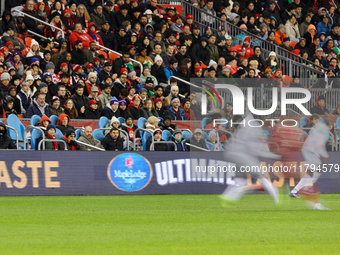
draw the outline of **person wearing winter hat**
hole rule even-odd
[[[40,143],[40,142],[42,139],[42,137],[41,137],[37,139],[36,144],[36,150],[60,150],[60,147],[59,147],[57,142],[48,142]],[[51,124],[49,124],[46,129],[45,135],[45,139],[50,140],[56,140],[56,135],[55,137],[56,129],[55,125]]]
[[[99,92],[99,96],[100,95],[102,91],[101,92],[101,88],[97,86],[97,78],[97,74],[94,72],[90,72],[88,75],[88,79],[85,84],[86,84],[86,89],[89,96],[91,93],[91,91],[92,87],[96,86],[98,87]]]
[[[125,117],[125,122],[121,124],[121,129],[127,133],[131,142],[133,142],[134,138],[134,132],[137,128],[138,127],[134,124],[133,123],[133,116],[131,114],[127,114]],[[140,138],[140,135],[138,131],[135,138]]]
[[[0,92],[2,96],[3,99],[8,93],[8,87],[10,83],[10,77],[9,73],[2,73],[0,79],[1,82],[0,87]]]
[[[51,102],[48,106],[51,111],[53,115],[55,115],[59,117],[63,112],[64,114],[64,110],[61,106],[60,99],[58,96],[53,96],[51,100]]]
[[[180,101],[178,97],[172,99],[171,104],[168,109],[170,116],[172,120],[187,120],[187,116],[185,112],[180,106]]]
[[[169,147],[168,144],[164,143],[158,143],[156,142],[161,142],[165,140],[161,139],[162,135],[162,131],[161,129],[157,127],[154,131],[153,134],[153,139],[151,136],[148,140],[146,146],[146,150],[148,151],[152,150],[153,151],[169,151]],[[155,142],[152,147],[152,141],[154,141]]]
[[[326,99],[324,95],[319,95],[315,103],[315,105],[311,110],[311,114],[316,114],[314,113],[321,115],[326,115],[324,114],[329,113],[329,111],[326,107]]]
[[[201,151],[200,149],[196,148],[197,147],[205,149],[207,149],[206,143],[204,139],[202,138],[203,136],[203,132],[200,128],[196,128],[193,135],[188,141],[189,145],[188,144],[188,151]],[[193,145],[196,147],[191,147],[190,145]]]
[[[21,60],[21,56],[20,52],[16,51],[14,51],[8,58],[6,63],[7,67],[7,68],[11,67],[15,68],[17,74],[21,76],[19,77],[23,77],[24,75],[24,66]]]
[[[277,45],[279,45],[284,41],[282,40],[288,36],[285,33],[285,26],[282,24],[280,24],[277,31],[275,33],[275,41]]]
[[[91,99],[86,107],[85,112],[85,118],[88,119],[99,119],[100,117],[100,112],[98,108],[98,102],[94,99]]]
[[[224,150],[221,143],[218,141],[218,137],[215,131],[213,130],[211,131],[210,131],[206,140],[205,140],[207,148],[211,151],[224,151]]]
[[[110,102],[112,98],[111,93],[111,86],[109,84],[105,83],[102,87],[102,91],[100,95],[98,96],[98,100],[101,104],[102,105],[106,105]]]
[[[230,48],[229,50],[231,51],[235,51],[237,52],[239,56],[244,57],[248,58],[247,59],[254,54],[254,50],[250,47],[251,39],[249,36],[245,36],[243,40],[243,43],[239,45],[236,45]]]
[[[104,116],[110,119],[115,116],[116,118],[121,117],[120,111],[119,108],[119,103],[117,98],[113,96],[109,103],[107,103],[106,108],[105,106],[101,113],[101,116]]]
[[[177,129],[173,132],[171,140],[172,141],[176,144],[171,144],[170,147],[170,151],[187,151],[186,142],[186,141],[183,137],[182,139],[182,134],[181,130]]]
[[[65,141],[66,145],[66,150],[71,151],[80,150],[80,146],[79,145],[76,141],[75,139],[76,137],[75,131],[73,130],[68,130],[64,136],[63,136],[61,140]],[[65,150],[65,145],[64,143],[60,143],[60,150]]]

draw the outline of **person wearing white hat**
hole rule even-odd
[[[180,102],[179,98],[176,97],[172,99],[171,104],[168,109],[171,120],[187,120],[187,116],[184,110],[180,106]]]
[[[0,92],[2,96],[3,99],[7,94],[8,96],[8,88],[10,81],[10,77],[9,73],[5,72],[7,73],[2,73],[0,79],[1,80],[0,87]]]

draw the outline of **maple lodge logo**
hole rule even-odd
[[[131,192],[138,191],[146,187],[150,182],[152,178],[153,172],[150,162],[142,156],[138,154],[132,153],[124,153],[114,157],[109,164],[107,172],[109,179],[113,185],[119,189],[124,191]]]

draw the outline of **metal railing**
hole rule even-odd
[[[177,147],[175,142],[173,141],[153,141],[150,146],[150,151],[154,151],[154,144],[163,144],[161,143],[166,144],[173,144],[174,146],[174,151],[177,151]]]
[[[106,151],[106,150],[92,145],[84,143],[78,140],[76,140],[76,142],[83,145],[91,148],[96,149],[100,151]]]
[[[18,150],[19,148],[19,144],[18,131],[14,128],[10,126],[6,125],[6,128],[13,130],[16,134],[16,146]],[[24,148],[25,150],[25,147]]]
[[[24,129],[24,148],[26,151],[27,147],[26,147],[28,143],[28,132],[29,130],[32,134],[31,129],[35,129],[41,132],[42,134],[42,138],[45,139],[45,135],[44,131],[40,128],[35,126],[29,125]],[[45,148],[45,144],[43,144],[43,151]]]
[[[186,143],[186,145],[192,147],[203,151],[210,152],[210,150],[202,148],[198,146],[190,144],[191,143]]]
[[[65,141],[60,139],[48,139],[44,138],[38,143],[37,147],[38,145],[38,150],[42,150],[40,148],[40,146],[42,142],[56,142],[59,143],[57,142],[61,143],[60,142],[64,143],[65,148],[63,149],[67,151],[67,145]],[[45,143],[42,145],[44,146]],[[42,149],[45,150],[44,148]]]
[[[130,141],[129,136],[127,132],[121,129],[118,129],[120,133],[121,132],[125,135],[127,140],[126,139],[127,147],[127,151],[129,151],[129,143]],[[98,130],[105,130],[103,131],[107,130],[111,130],[111,128],[98,128]]]
[[[316,67],[322,70],[326,71],[327,69],[316,65],[312,62],[301,57],[289,51],[259,37],[255,35],[248,31],[243,30],[231,23],[223,20],[217,17],[210,14],[202,9],[198,8],[187,2],[183,0],[172,1],[170,0],[162,0],[161,4],[170,4],[170,2],[175,2],[183,6],[183,12],[182,17],[184,17],[190,13],[194,18],[194,23],[201,26],[201,33],[208,24],[216,33],[220,28],[222,26],[224,26],[227,32],[234,40],[234,44],[238,44],[243,41],[244,36],[250,36],[252,40],[252,45],[261,47],[261,55],[265,60],[271,51],[276,52],[276,57],[280,64],[280,68],[284,68],[284,74],[292,76],[292,74],[289,70],[290,65],[295,62],[296,63],[311,65],[312,67]],[[296,74],[299,75],[301,70],[297,70]],[[206,20],[211,20],[214,22],[206,22]],[[300,65],[301,69],[303,69],[306,67]],[[202,20],[202,14],[206,18]]]
[[[147,132],[151,135],[152,140],[152,144],[154,142],[154,138],[153,133],[151,130],[142,128],[137,128],[134,132],[134,136],[135,138],[133,142],[133,150],[136,151],[136,141],[140,141],[142,142],[138,145],[142,145],[143,137],[143,135],[141,135],[141,138],[137,138],[136,134],[140,131]]]
[[[117,55],[122,56],[122,54],[106,47],[101,45],[97,45],[97,47],[98,47],[105,50],[113,53]],[[130,58],[129,58],[131,62],[133,62],[139,65],[141,69],[141,74],[143,71],[143,65],[138,61],[134,59]]]
[[[17,12],[23,15],[27,16],[32,19],[38,21],[40,23],[44,24],[44,25],[52,27],[57,30],[61,31],[62,35],[62,38],[65,38],[65,35],[63,30],[46,22],[43,21],[33,16],[21,11],[13,9],[12,13],[13,12]]]

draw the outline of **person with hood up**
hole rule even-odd
[[[68,130],[72,130],[75,131],[75,130],[74,126],[70,125],[70,118],[67,114],[63,113],[59,116],[58,124],[55,126],[64,134],[66,134]]]
[[[116,97],[113,97],[108,104],[104,108],[101,113],[101,116],[104,116],[108,118],[108,119],[112,119],[112,117],[121,117],[119,106],[119,103]]]
[[[230,51],[235,51],[237,52],[239,56],[244,57],[248,58],[247,59],[254,54],[254,50],[250,47],[251,39],[249,36],[246,36],[243,40],[242,45],[236,45],[230,48]]]
[[[177,150],[176,151],[187,151],[186,141],[183,137],[182,139],[182,134],[181,130],[177,129],[173,131],[172,137],[172,141],[175,142],[175,145],[173,144],[171,144],[170,149],[170,151],[175,151],[175,146],[176,146]]]
[[[171,123],[171,117],[169,116],[165,116],[163,120],[164,121],[159,123],[159,128],[160,126],[161,130],[168,130],[172,135],[173,133],[176,129],[178,129],[177,125],[173,123]]]
[[[229,20],[231,23],[235,25],[239,23],[240,19],[240,16],[239,15],[235,13],[231,13]]]
[[[70,34],[71,34],[74,29],[75,22],[74,21],[72,18],[72,12],[69,8],[65,8],[61,17],[60,18],[66,28],[67,33]]]
[[[45,139],[50,140],[56,140],[56,136],[55,135],[56,131],[56,127],[52,124],[49,124],[46,129],[45,135]],[[57,142],[45,142],[45,149],[43,150],[60,150],[60,149]],[[36,142],[36,150],[42,150],[43,148],[43,143],[40,144],[40,147],[38,147],[39,144],[42,139],[42,137],[39,137]]]
[[[14,85],[10,85],[8,88],[8,95],[12,97],[14,101],[14,105],[13,107],[15,111],[19,114],[22,114],[20,105],[20,101],[17,97],[17,89]]]
[[[312,24],[310,24],[307,29],[307,33],[303,35],[303,38],[307,39],[306,40],[306,45],[308,46],[312,43],[313,43],[316,37],[319,37],[315,34],[317,34],[317,31],[314,25]]]
[[[15,34],[17,32],[15,27],[15,23],[12,15],[10,11],[11,10],[6,10],[3,12],[2,19],[0,22],[0,34],[1,34],[8,30],[8,28],[12,28]]]
[[[207,149],[209,149],[211,151],[224,151],[224,148],[223,148],[221,143],[218,141],[218,137],[215,131],[213,130],[211,130],[208,135],[207,139],[205,140]]]
[[[92,127],[88,126],[87,125],[82,133],[81,131],[78,141],[89,145],[90,145],[103,149],[105,148],[101,145],[101,142],[93,137],[92,132]],[[96,151],[97,149],[81,144],[79,144],[82,151]]]
[[[15,111],[14,106],[14,99],[9,95],[7,95],[3,100],[3,107],[5,111],[6,115],[6,118],[8,118],[8,116],[14,114],[14,115],[18,115],[19,114]]]
[[[153,151],[169,151],[169,146],[165,143],[156,143],[156,142],[163,141],[165,140],[161,139],[162,134],[162,130],[160,128],[156,128],[154,131],[153,135],[154,137],[154,142]],[[150,151],[152,142],[152,137],[150,137],[147,142],[146,149],[148,151]]]
[[[329,20],[327,16],[325,15],[324,15],[321,20],[317,25],[316,30],[317,28],[317,34],[319,37],[321,32],[325,32],[326,36],[326,38],[331,31],[331,27],[333,26],[329,23]]]
[[[66,145],[66,149],[69,151],[73,151],[80,150],[80,146],[76,141],[75,139],[76,135],[74,130],[68,130],[65,135],[60,139],[64,141],[65,141]],[[65,145],[64,143],[60,143],[60,150],[65,150]]]
[[[326,115],[324,114],[329,113],[329,111],[326,107],[326,99],[324,95],[320,95],[317,99],[315,105],[311,110],[311,114],[315,113],[321,115]]]
[[[132,101],[128,106],[130,107],[128,108],[133,118],[133,120],[138,120],[140,117],[140,113],[139,108],[141,100],[140,96],[137,94],[133,96]]]
[[[334,110],[333,109],[332,115],[340,115],[340,102]]]
[[[13,35],[15,35],[14,28],[10,26],[4,31],[3,35],[2,40],[4,44],[8,44],[6,43],[9,42],[9,41],[13,43],[15,51],[16,50],[17,50],[21,51],[25,49],[25,47],[23,43],[17,38]]]
[[[205,65],[208,66],[210,61],[210,52],[208,48],[207,47],[209,43],[208,37],[202,36],[199,44],[195,44],[192,48],[190,54],[190,56],[192,60],[194,63],[197,62]]]
[[[96,31],[98,30],[98,29],[95,23],[94,22],[90,22],[89,24],[89,28],[88,33],[89,35],[93,40],[98,46],[98,44],[104,46],[102,39],[99,34],[98,35]]]
[[[14,143],[14,142],[7,134],[7,129],[5,124],[1,122],[0,123],[0,149],[17,149],[17,148]]]
[[[113,127],[110,131],[110,133],[104,137],[101,141],[101,143],[105,150],[110,151],[122,151],[124,150],[123,145],[124,147],[124,140],[119,136],[120,134],[118,128]]]

